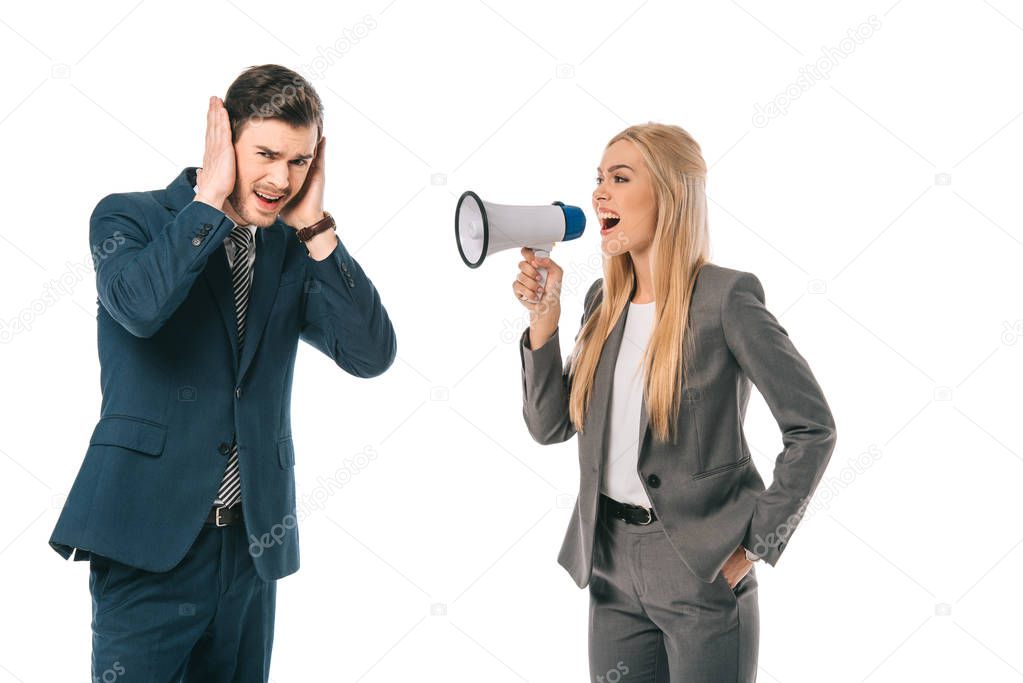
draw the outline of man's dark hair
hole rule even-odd
[[[321,99],[309,82],[298,73],[280,65],[268,64],[250,67],[241,73],[228,88],[224,101],[232,129],[232,142],[236,142],[246,124],[254,122],[257,126],[263,119],[278,119],[294,127],[317,126],[317,142],[323,131],[323,107]]]

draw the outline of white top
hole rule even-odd
[[[250,270],[253,266],[255,258],[256,243],[255,234],[257,227],[254,223],[246,226],[252,234],[253,238],[249,249],[248,266]],[[225,249],[229,268],[233,268],[236,246],[229,236],[224,239]],[[198,185],[192,186],[196,194],[198,191]]]
[[[622,503],[652,507],[651,503],[638,473],[639,443],[639,427],[643,397],[643,373],[642,360],[652,332],[654,322],[655,302],[639,304],[630,302],[628,306],[624,334],[614,371],[610,412],[607,459],[604,465],[600,490],[606,495]]]

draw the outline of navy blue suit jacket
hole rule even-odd
[[[243,351],[239,354],[231,277],[223,241],[235,224],[221,211],[195,199],[195,167],[187,168],[163,190],[108,195],[99,202],[90,219],[90,241],[96,266],[98,343],[102,396],[101,412],[79,471],[49,542],[64,557],[88,558],[90,551],[148,571],[168,571],[182,559],[204,523],[219,488],[232,438],[238,443],[243,513],[258,575],[269,581],[295,572],[300,564],[293,470],[295,457],[290,420],[291,385],[299,338],[328,355],[342,370],[359,377],[373,377],[387,369],[397,354],[393,327],[372,283],[341,242],[324,261],[313,260],[290,226],[280,221],[256,231],[256,254]]]

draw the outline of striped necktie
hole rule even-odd
[[[248,226],[235,226],[229,237],[235,248],[232,263],[232,279],[237,323],[239,355],[243,346],[245,335],[245,320],[252,279],[252,269],[250,265],[250,253],[252,249],[253,236]],[[231,445],[231,452],[221,484],[214,504],[230,507],[240,501],[240,480],[237,439]]]

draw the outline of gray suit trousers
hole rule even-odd
[[[721,572],[710,584],[695,576],[680,560],[659,519],[643,527],[604,515],[602,505],[598,520],[593,572],[590,580],[589,645],[590,679],[591,683],[750,683],[756,679],[759,632],[758,584],[754,565],[733,589]]]

